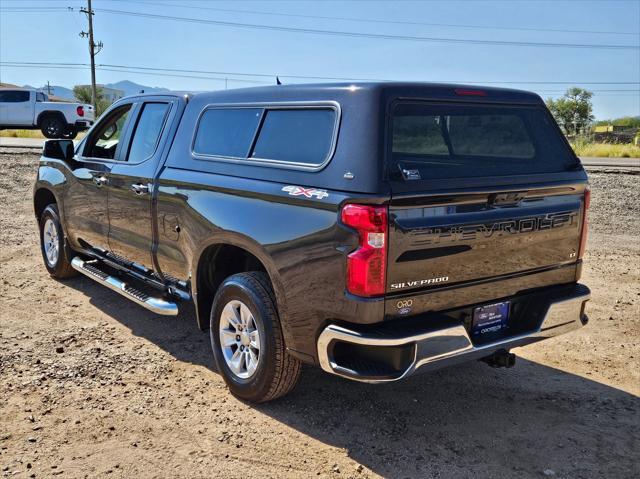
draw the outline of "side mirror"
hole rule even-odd
[[[109,140],[117,133],[118,129],[117,123],[113,123],[107,127],[103,132],[101,136],[102,141],[103,140]]]
[[[49,158],[56,159],[65,161],[69,161],[73,160],[74,154],[74,144],[72,140],[47,140],[44,144],[42,156]]]

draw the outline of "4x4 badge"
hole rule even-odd
[[[289,195],[294,196],[303,196],[307,198],[312,198],[314,197],[321,200],[328,197],[329,193],[325,190],[313,188],[304,188],[306,187],[288,185],[282,188],[282,191],[288,192]]]

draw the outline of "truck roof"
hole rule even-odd
[[[177,92],[140,94],[140,96],[155,96],[165,94],[184,96],[215,102],[271,101],[338,100],[347,97],[353,97],[356,92],[363,96],[380,96],[388,98],[423,98],[438,100],[449,100],[492,101],[537,104],[544,102],[536,93],[522,90],[463,84],[454,84],[419,82],[377,82],[300,83],[264,86],[212,91],[181,91]]]

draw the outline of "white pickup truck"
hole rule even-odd
[[[0,88],[0,129],[40,129],[46,138],[64,138],[71,139],[75,138],[78,132],[90,128],[95,118],[93,106],[79,103],[50,102],[47,95],[34,89],[10,88]]]

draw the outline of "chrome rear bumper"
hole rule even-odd
[[[586,286],[577,285],[573,293],[556,301],[551,302],[539,326],[527,332],[507,337],[493,342],[475,345],[471,339],[464,325],[460,323],[441,328],[404,336],[395,334],[391,335],[382,335],[378,333],[363,333],[332,324],[326,327],[319,336],[317,343],[319,362],[324,371],[354,380],[372,383],[378,383],[401,380],[419,370],[424,371],[488,356],[497,351],[522,346],[570,332],[583,326],[588,321],[584,311],[586,302],[590,299],[590,291]],[[375,355],[377,347],[384,358],[384,350],[400,349],[399,354],[405,356],[405,361],[378,374],[375,367],[366,367],[366,362],[355,361],[355,364],[364,364],[363,368],[353,367],[354,362],[350,360],[342,363],[334,355],[335,346],[340,343],[365,347]]]

